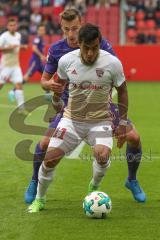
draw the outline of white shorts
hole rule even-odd
[[[14,66],[16,67],[1,67],[0,74],[0,84],[5,84],[8,79],[14,84],[18,83],[22,83],[23,81],[23,75],[20,67],[18,66]]]
[[[59,123],[52,138],[51,139],[49,145],[49,147],[59,148],[63,150],[66,154],[74,150],[80,143],[83,140],[91,146],[96,146],[94,145],[100,144],[109,147],[111,150],[113,145],[112,130],[111,124],[109,122],[91,123],[81,122],[70,120],[71,119],[62,118]]]

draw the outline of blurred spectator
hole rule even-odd
[[[18,16],[21,10],[21,5],[19,0],[16,0],[12,1],[11,7],[11,11],[10,14],[13,16]]]
[[[31,0],[30,3],[31,10],[32,8],[33,10],[36,9],[40,9],[41,7],[41,0]]]
[[[34,25],[39,25],[40,24],[42,20],[42,16],[39,11],[39,9],[34,9],[33,13],[31,14],[30,19],[31,23],[36,24]]]
[[[136,39],[136,43],[139,44],[143,44],[147,43],[147,38],[146,34],[142,32],[143,33],[138,33]]]
[[[135,17],[134,16],[130,16],[127,20],[127,29],[130,28],[135,28],[136,24]]]
[[[142,10],[140,11],[145,11],[145,9],[144,0],[141,0],[137,1],[136,7],[136,11]]]
[[[52,1],[50,0],[41,0],[41,5],[42,7],[47,6],[51,6]]]

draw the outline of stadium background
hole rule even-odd
[[[124,69],[128,80],[133,81],[159,81],[160,77],[159,64],[160,47],[159,49],[160,39],[160,0],[144,0],[146,1],[124,0],[119,1],[117,0],[103,0],[97,1],[74,0],[70,1],[60,0],[38,0],[32,1],[24,0],[20,1],[16,0],[5,0],[7,1],[0,0],[0,32],[4,32],[7,21],[7,18],[11,16],[19,20],[19,30],[22,35],[22,42],[29,44],[29,49],[26,51],[21,51],[21,63],[24,73],[27,68],[28,62],[31,52],[30,45],[36,33],[37,27],[39,23],[43,22],[46,27],[47,33],[45,37],[46,51],[50,45],[62,37],[59,20],[59,14],[64,8],[77,7],[81,13],[83,22],[91,22],[100,26],[102,34],[111,42],[118,56],[121,60],[124,66]],[[37,74],[31,80],[39,80],[40,76]]]
[[[112,44],[118,56],[122,60],[128,82],[129,100],[129,115],[141,135],[143,147],[142,163],[139,172],[138,177],[147,195],[147,202],[141,205],[134,201],[131,195],[124,187],[127,170],[125,155],[125,148],[120,151],[114,146],[113,150],[111,167],[102,185],[102,190],[109,194],[113,203],[113,210],[108,219],[97,221],[87,219],[82,210],[82,201],[87,191],[87,185],[90,179],[92,166],[90,149],[86,146],[78,159],[64,159],[58,167],[54,185],[50,187],[47,199],[47,210],[37,215],[28,215],[23,197],[26,188],[30,180],[32,168],[32,155],[28,156],[27,161],[22,161],[15,155],[15,147],[20,141],[28,139],[33,140],[30,152],[34,151],[35,144],[40,140],[42,134],[32,135],[14,131],[9,124],[10,115],[15,108],[15,103],[9,103],[7,99],[7,92],[12,88],[11,84],[6,85],[0,93],[0,124],[1,128],[0,145],[0,207],[1,211],[0,218],[0,239],[5,240],[55,239],[66,240],[99,239],[120,240],[137,240],[141,239],[148,240],[155,240],[160,239],[159,219],[160,215],[160,185],[159,174],[160,164],[159,159],[160,153],[159,148],[160,130],[159,126],[160,78],[159,64],[160,48],[160,0],[151,0],[137,1],[133,0],[87,1],[80,0],[72,1],[54,0],[56,1],[24,0],[20,1],[0,0],[0,31],[4,32],[8,16],[13,16],[19,19],[19,30],[23,36],[23,42],[29,45],[28,50],[21,50],[21,65],[25,73],[31,53],[30,46],[39,22],[43,22],[47,25],[46,46],[46,51],[51,43],[62,37],[58,22],[58,15],[65,7],[76,6],[81,12],[84,20],[100,25],[103,34]],[[32,79],[32,83],[24,85],[25,98],[27,100],[44,93],[39,84],[40,76],[36,74]],[[43,119],[47,107],[43,106],[34,111],[31,116],[25,119],[25,124],[33,126],[49,126]]]

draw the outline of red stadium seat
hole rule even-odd
[[[89,22],[93,24],[97,24],[97,8],[94,7],[96,6],[88,6],[86,16],[86,22]]]
[[[133,44],[131,45],[135,44],[136,40],[137,32],[135,29],[128,29],[126,33],[126,43],[129,44]]]
[[[146,25],[145,21],[141,20],[136,22],[136,26],[138,30],[145,30],[146,29]]]
[[[160,11],[156,11],[155,16],[158,20],[160,17]]]
[[[135,17],[137,21],[144,20],[145,16],[145,12],[141,10],[140,10],[136,12]]]
[[[149,29],[154,29],[156,26],[156,24],[154,20],[150,19],[146,21],[146,27]]]
[[[51,6],[47,7],[42,7],[42,14],[45,15],[52,16],[53,12],[53,7],[49,7]]]
[[[160,28],[156,30],[156,36],[160,38]]]
[[[56,42],[60,40],[62,38],[61,35],[55,34],[56,35],[52,35],[51,38],[51,44]]]
[[[44,38],[45,45],[46,44],[50,44],[51,42],[51,37],[49,35],[45,35]]]
[[[156,31],[156,38],[157,44],[160,44],[160,29],[159,27]]]
[[[7,23],[7,17],[5,16],[0,16],[0,27],[5,27]]]

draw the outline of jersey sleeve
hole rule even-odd
[[[108,52],[114,56],[116,56],[116,55],[113,49],[111,43],[110,45],[109,41],[103,38],[102,39],[100,46],[101,49]]]
[[[32,44],[37,46],[40,42],[40,38],[36,37],[36,39],[35,37],[33,41]]]
[[[57,71],[58,63],[57,59],[54,57],[54,51],[50,48],[48,51],[47,58],[47,62],[46,62],[44,71],[48,73],[53,74]]]
[[[113,70],[112,68],[113,74],[112,76],[113,84],[115,87],[120,87],[125,80],[125,77],[122,64],[119,60],[115,58],[117,60],[115,61],[114,62],[112,66]]]
[[[63,57],[59,60],[58,65],[57,73],[59,78],[65,80],[63,79],[67,80],[68,79],[67,72],[66,73],[67,69],[66,64],[67,62],[65,57]]]

